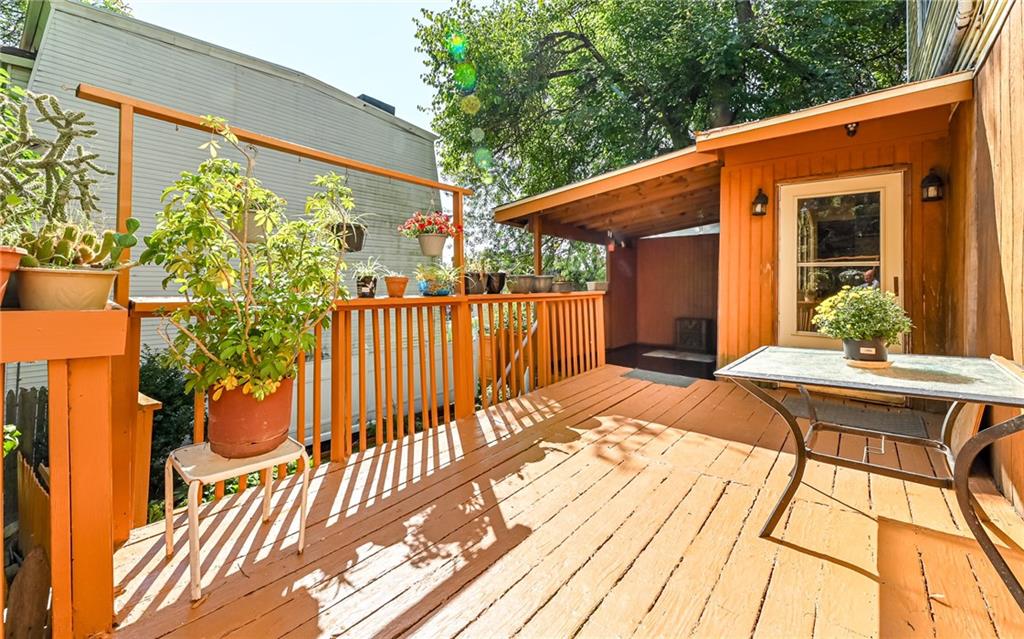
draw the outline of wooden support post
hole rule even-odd
[[[452,323],[455,399],[455,419],[471,416],[475,411],[474,394],[474,387],[475,381],[473,361],[473,342],[471,308],[469,303],[464,300],[452,305]]]
[[[346,382],[344,360],[350,357],[348,345],[343,344],[343,330],[342,323],[347,313],[336,310],[332,313],[331,328],[331,430],[330,459],[335,462],[343,460],[345,452],[345,447],[343,439],[345,431],[343,424],[344,418],[344,390]],[[315,437],[313,443],[315,453],[320,444]],[[319,429],[313,431],[318,433]]]
[[[533,254],[534,270],[536,275],[543,275],[542,236],[542,219],[538,214],[532,218],[531,225],[533,236]]]
[[[126,222],[132,213],[133,155],[134,129],[134,108],[130,105],[121,104],[119,110],[118,171],[117,178],[117,227],[120,233],[127,231]],[[123,307],[128,308],[130,289],[130,269],[122,269],[118,273],[115,285],[115,301]],[[130,261],[130,248],[122,257],[122,261]]]
[[[454,247],[453,266],[457,269],[460,274],[457,281],[456,288],[457,295],[465,295],[465,278],[460,275],[464,272],[464,263],[465,259],[464,246],[465,240],[464,233],[456,236],[454,242]],[[463,193],[457,191],[453,193],[453,221],[456,226],[462,226],[464,222],[463,207]]]
[[[113,514],[114,544],[119,546],[126,542],[134,525],[144,525],[147,521],[134,521],[132,504],[136,498],[134,494],[136,484],[132,481],[138,461],[134,453],[141,446],[150,447],[151,441],[137,441],[136,422],[138,407],[139,375],[140,364],[141,316],[129,314],[124,355],[112,357],[111,367],[112,439],[111,473],[113,480]]]

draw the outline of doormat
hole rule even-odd
[[[814,398],[814,405],[818,420],[865,429],[881,433],[905,435],[914,437],[929,438],[923,417],[911,410],[889,411],[851,406]],[[807,406],[802,396],[787,396],[783,401],[783,405],[797,417],[808,418]]]
[[[634,369],[622,375],[622,377],[647,381],[658,384],[686,388],[698,380],[691,377],[638,369]]]
[[[715,363],[717,359],[715,355],[710,354],[669,350],[668,349],[651,351],[642,355],[644,357],[651,357],[705,363]]]

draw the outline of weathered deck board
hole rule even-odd
[[[164,561],[161,524],[139,529],[116,556],[116,577],[124,589],[117,600],[118,637],[419,636],[423,637],[678,636],[946,636],[952,632],[1008,637],[1024,634],[1024,619],[964,527],[950,492],[810,462],[804,485],[771,540],[756,535],[785,484],[793,459],[785,425],[763,405],[730,384],[703,381],[685,389],[620,378],[625,369],[607,366],[488,409],[455,424],[354,456],[347,465],[316,468],[305,553],[296,555],[297,494],[294,480],[276,485],[271,523],[261,525],[258,490],[206,506],[201,520],[205,602],[190,605],[184,530],[177,529],[175,558]],[[1024,523],[998,494],[980,498],[1014,566],[1024,571]],[[871,459],[916,470],[932,468],[928,455],[901,445]],[[834,452],[860,459],[865,440],[844,436],[819,442]]]

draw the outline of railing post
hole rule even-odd
[[[597,322],[596,337],[597,359],[598,366],[604,366],[606,363],[606,346],[604,294],[600,294],[595,297],[596,311],[596,324]]]
[[[145,525],[145,521],[134,521],[132,504],[135,499],[135,485],[132,479],[135,473],[135,466],[138,462],[134,454],[137,447],[135,425],[138,409],[139,376],[141,347],[141,317],[129,311],[125,350],[123,355],[113,357],[111,363],[111,396],[113,423],[111,464],[113,483],[113,516],[114,544],[119,546],[128,540],[133,525]]]
[[[454,363],[453,380],[455,388],[455,415],[457,419],[471,416],[475,411],[473,345],[471,308],[468,300],[463,298],[452,305],[453,359]]]
[[[547,301],[538,301],[537,306],[538,338],[539,346],[537,350],[538,383],[540,387],[547,386],[550,382],[550,342],[549,319],[549,306]]]

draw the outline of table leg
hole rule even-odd
[[[199,530],[198,511],[202,484],[198,481],[192,481],[189,486],[188,505],[188,514],[189,524],[188,528],[189,542],[189,552],[191,583],[191,601],[198,601],[201,597],[201,583],[199,549]]]
[[[165,463],[165,555],[168,560],[173,556],[173,470],[172,461],[170,455]]]
[[[954,487],[959,507],[971,531],[989,560],[1020,608],[1024,611],[1024,589],[986,532],[975,510],[976,502],[969,490],[969,474],[972,463],[979,453],[994,442],[1024,430],[1024,414],[981,431],[965,443],[956,457],[954,468]]]
[[[300,526],[298,548],[300,555],[304,550],[306,522],[308,505],[307,505],[309,482],[310,464],[308,456],[304,449],[301,453],[303,473],[302,490],[300,500]]]
[[[794,446],[796,458],[794,466],[790,473],[790,479],[782,495],[759,534],[762,538],[770,536],[781,518],[800,485],[806,464],[806,451],[804,445],[803,434],[796,419],[784,405],[755,384],[746,380],[732,379],[732,381],[773,409],[788,425],[794,440]]]

